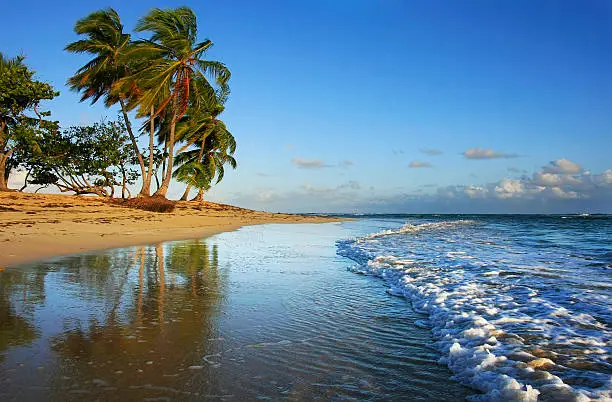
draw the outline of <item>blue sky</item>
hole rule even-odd
[[[208,194],[209,199],[270,211],[379,212],[612,212],[612,3],[608,1],[453,1],[356,0],[352,1],[256,1],[193,2],[202,38],[209,38],[216,44],[207,56],[225,62],[232,71],[232,94],[223,117],[238,140],[238,168]],[[117,111],[78,102],[79,97],[64,86],[65,79],[87,60],[63,51],[63,46],[77,38],[71,30],[75,21],[96,9],[111,6],[118,10],[128,31],[152,7],[174,7],[185,3],[169,1],[47,2],[30,1],[5,4],[0,51],[9,54],[23,53],[40,78],[52,82],[62,95],[47,106],[63,125],[97,121],[104,116],[114,117]],[[170,196],[180,196],[182,188],[173,186]]]

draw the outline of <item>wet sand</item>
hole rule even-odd
[[[424,316],[413,311],[407,300],[386,294],[382,281],[349,272],[350,261],[336,254],[336,240],[361,234],[358,221],[326,224],[258,225],[201,239],[114,249],[39,262],[0,272],[0,401],[200,401],[310,400],[460,401],[471,392],[449,378],[451,374],[445,366],[438,364],[439,354],[430,347],[431,331],[413,324]]]
[[[201,203],[187,202],[178,203],[174,213],[156,213],[124,207],[108,203],[98,197],[82,197],[62,195],[7,193],[0,193],[0,267],[7,267],[51,257],[118,247],[156,243],[161,241],[199,238],[237,229],[242,226],[269,223],[319,223],[337,220],[332,218],[261,212],[208,202]]]

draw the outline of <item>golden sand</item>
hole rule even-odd
[[[333,218],[260,212],[214,203],[179,202],[173,213],[156,213],[114,205],[96,197],[82,197],[63,195],[28,194],[12,192],[0,193],[0,268],[56,256],[71,254],[87,251],[134,245],[148,244],[164,241],[204,237],[248,225],[271,223],[316,223],[338,221]]]

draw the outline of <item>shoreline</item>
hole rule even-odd
[[[243,226],[274,223],[314,223],[337,222],[346,219],[289,214],[261,212],[215,203],[178,202],[175,211],[170,213],[157,213],[111,204],[100,198],[65,195],[6,192],[0,194],[0,269],[38,261],[49,258],[115,248],[207,237],[224,232],[236,230]]]

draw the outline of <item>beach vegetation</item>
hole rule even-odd
[[[194,200],[203,200],[204,192],[223,179],[226,165],[236,168],[237,163],[233,155],[236,149],[236,141],[226,125],[219,117],[229,96],[230,70],[221,62],[208,59],[207,52],[213,44],[210,39],[199,39],[196,15],[188,6],[168,9],[154,8],[136,22],[134,35],[126,31],[118,12],[111,8],[97,10],[75,22],[74,31],[79,38],[64,47],[67,52],[88,56],[87,60],[67,81],[67,85],[81,96],[81,102],[102,103],[108,108],[118,107],[120,115],[118,121],[106,121],[61,129],[58,123],[48,120],[49,112],[39,110],[41,101],[52,99],[59,94],[48,83],[37,81],[21,56],[10,58],[0,55],[0,190],[8,190],[8,178],[11,171],[20,170],[24,175],[22,190],[39,185],[37,191],[52,184],[62,192],[114,197],[117,189],[121,189],[121,198],[131,198],[133,186],[139,185],[137,197],[155,197],[150,202],[140,201],[131,204],[144,209],[170,209],[170,204],[158,200],[165,198],[172,179],[186,186],[182,199],[187,200],[191,190],[198,190]]]
[[[111,197],[115,195],[115,187],[120,187],[123,199],[130,194],[128,185],[134,184],[138,176],[134,166],[133,154],[123,121],[103,121],[92,125],[76,126],[57,132],[54,136],[48,136],[40,148],[40,152],[32,156],[27,165],[28,173],[32,178],[29,183],[46,186],[53,184],[62,192],[72,192],[79,195],[86,194],[93,194],[104,197]]]
[[[107,107],[119,104],[134,156],[139,167],[143,179],[140,195],[149,195],[150,180],[143,180],[151,175],[152,167],[150,162],[147,170],[144,157],[139,148],[128,113],[126,103],[129,98],[137,97],[138,91],[135,86],[127,87],[120,91],[115,84],[121,79],[129,77],[135,66],[133,62],[123,56],[127,48],[131,46],[131,34],[123,32],[123,26],[117,12],[111,8],[106,8],[92,13],[76,22],[74,30],[82,39],[68,44],[65,48],[68,52],[89,54],[94,57],[80,68],[67,82],[71,89],[82,94],[81,101],[89,100],[92,104],[101,99]],[[126,192],[124,186],[122,192]]]
[[[172,177],[172,168],[174,164],[177,124],[186,113],[189,107],[199,109],[207,105],[202,99],[215,97],[217,88],[228,92],[229,70],[223,63],[205,59],[205,53],[212,46],[212,42],[207,39],[198,43],[196,15],[187,6],[174,9],[154,9],[137,22],[136,32],[150,34],[149,38],[133,42],[123,56],[127,63],[132,63],[137,67],[133,73],[119,80],[114,86],[114,91],[120,94],[134,87],[138,88],[138,96],[130,97],[127,105],[130,110],[135,109],[139,117],[160,118],[158,134],[162,134],[164,157],[167,161],[160,185],[154,195],[165,197]],[[149,123],[154,126],[154,120]]]
[[[0,53],[0,191],[8,191],[8,179],[11,171],[17,169],[30,155],[39,153],[41,144],[45,138],[55,133],[59,127],[57,122],[49,120],[50,112],[41,110],[41,102],[52,99],[60,94],[48,83],[40,81],[34,78],[35,72],[24,65],[24,56],[8,57]]]
[[[227,164],[236,169],[237,163],[233,155],[236,149],[236,142],[223,121],[218,118],[225,108],[224,104],[227,98],[228,92],[222,89],[213,98],[205,97],[202,101],[203,108],[190,108],[183,121],[179,124],[178,137],[185,144],[178,152],[175,162],[176,169],[173,174],[177,181],[188,184],[181,200],[186,201],[192,188],[199,190],[193,201],[203,201],[203,193],[213,185],[220,182],[224,176],[224,166]]]
[[[147,211],[161,213],[168,213],[173,212],[176,206],[176,202],[165,198],[157,196],[151,197],[143,197],[131,198],[124,200],[117,200],[118,204],[122,206],[132,208],[139,209]]]

